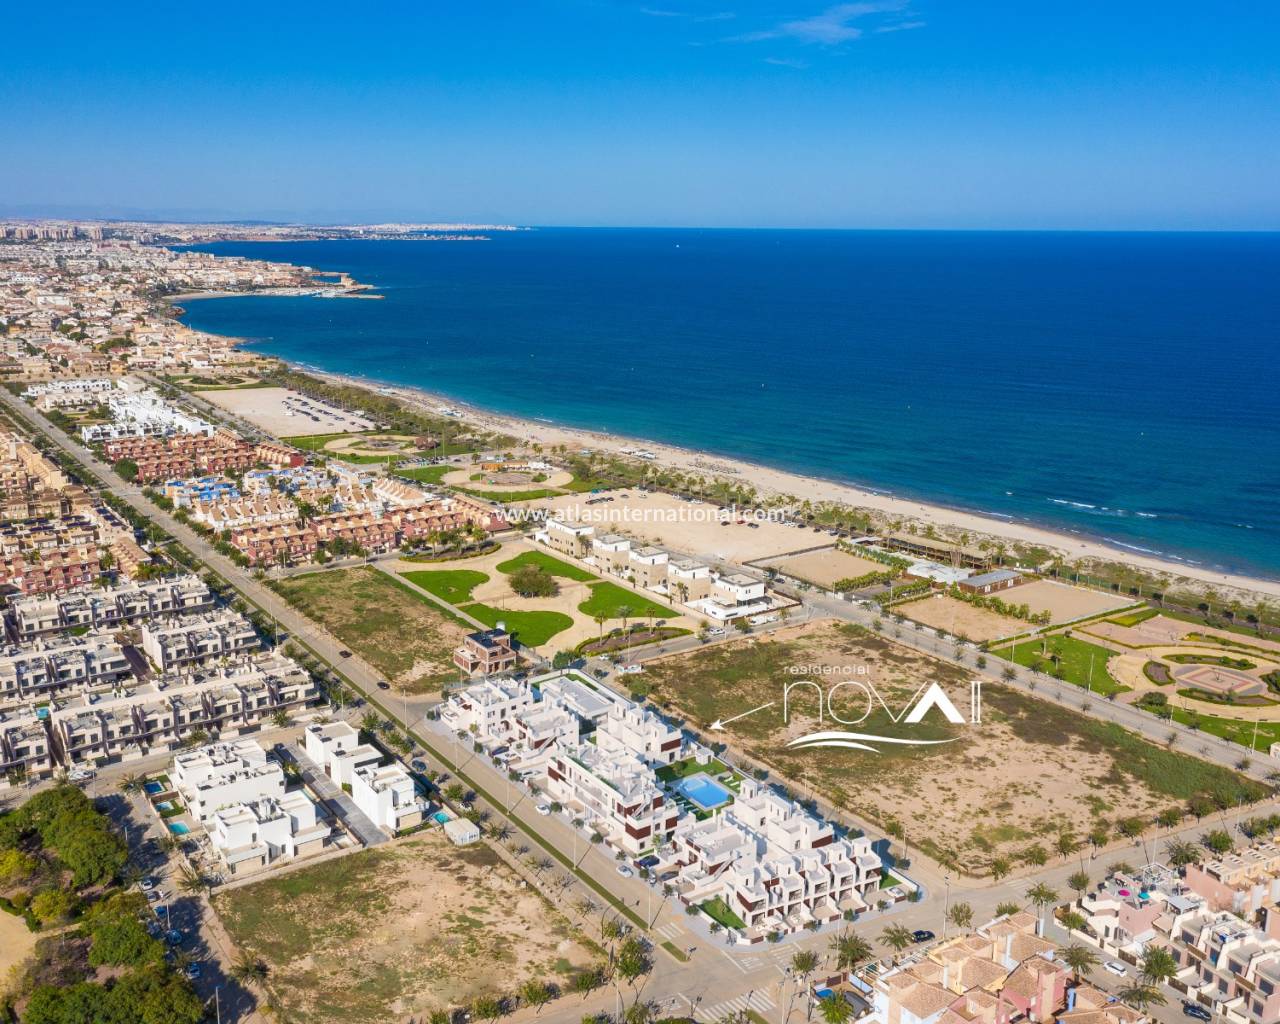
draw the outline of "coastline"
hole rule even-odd
[[[378,391],[437,414],[442,405],[458,410],[458,420],[546,447],[563,444],[573,448],[589,447],[623,456],[622,449],[641,447],[655,454],[654,465],[735,479],[754,487],[762,497],[789,495],[801,501],[843,503],[891,519],[906,519],[944,531],[961,531],[982,537],[1049,548],[1071,561],[1088,559],[1128,565],[1143,571],[1234,592],[1246,599],[1254,594],[1280,599],[1280,581],[1243,575],[1116,547],[1102,541],[1014,520],[1008,521],[930,502],[896,496],[837,481],[803,475],[738,459],[613,433],[546,423],[478,407],[466,401],[423,388],[333,372],[283,359],[292,368],[326,380]]]

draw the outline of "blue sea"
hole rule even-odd
[[[1027,233],[548,229],[497,235],[485,242],[355,241],[201,246],[209,252],[272,259],[349,272],[386,296],[384,302],[250,296],[189,302],[186,321],[199,329],[250,338],[255,349],[317,368],[421,387],[493,410],[681,445],[999,517],[1030,522],[1107,541],[1118,549],[1280,578],[1280,234]]]

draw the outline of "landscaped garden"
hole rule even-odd
[[[616,619],[666,618],[679,614],[672,609],[610,582],[600,582],[590,586],[591,597],[577,607],[579,611],[593,618]]]
[[[1024,640],[1007,647],[993,648],[993,653],[1023,666],[1047,673],[1065,681],[1105,696],[1126,692],[1131,689],[1117,682],[1107,671],[1107,663],[1114,656],[1114,652],[1104,647],[1073,637],[1062,635],[1052,635]]]
[[[538,550],[529,550],[497,565],[497,570],[506,574],[511,574],[523,568],[533,566],[541,569],[550,575],[581,582],[597,579],[592,573]]]
[[[482,572],[464,569],[454,570],[421,570],[402,573],[403,577],[421,588],[455,606],[469,602],[474,588],[488,581],[489,576]]]
[[[497,608],[481,603],[472,603],[460,609],[488,626],[496,627],[500,621],[522,646],[540,647],[557,635],[573,626],[573,618],[560,612],[540,610],[518,610]]]

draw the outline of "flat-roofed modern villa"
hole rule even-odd
[[[653,710],[609,690],[580,672],[568,669],[523,681],[485,680],[450,695],[440,710],[440,728],[465,737],[540,789],[586,834],[631,859],[648,858],[655,876],[689,906],[699,907],[740,942],[761,942],[771,935],[826,923],[868,909],[880,884],[882,865],[868,838],[845,835],[767,784],[743,774]]]

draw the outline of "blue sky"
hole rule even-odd
[[[0,78],[0,213],[290,219],[464,219],[535,224],[1088,229],[1280,229],[1280,5],[1266,2],[1022,2],[759,0],[541,0],[341,4],[235,1],[222,4],[21,4],[8,13]]]

